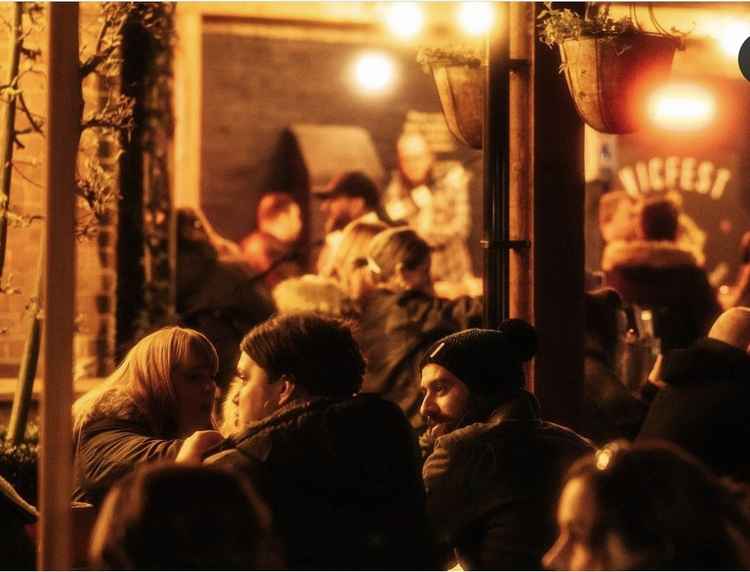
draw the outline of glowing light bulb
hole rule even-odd
[[[471,35],[480,35],[487,32],[493,24],[493,12],[491,2],[463,2],[459,12],[459,20],[464,30]]]
[[[750,23],[743,21],[733,21],[727,23],[716,37],[723,51],[732,58],[736,58],[743,43],[750,35]]]
[[[389,6],[386,16],[386,20],[389,28],[393,34],[403,38],[409,38],[414,36],[420,32],[422,28],[424,20],[421,8],[415,2],[397,2]]]
[[[650,99],[649,108],[651,118],[657,125],[672,130],[681,131],[700,130],[710,123],[715,114],[715,101],[713,95],[697,85],[671,85],[655,93]]]
[[[392,60],[383,54],[375,53],[371,53],[361,56],[356,64],[355,72],[357,80],[360,86],[366,91],[374,92],[383,91],[390,86],[393,80],[394,72]]]

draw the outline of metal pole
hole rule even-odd
[[[509,6],[506,2],[492,3],[494,11],[494,25],[488,36],[487,45],[487,90],[485,100],[485,118],[483,126],[484,198],[484,230],[482,244],[484,251],[484,272],[483,276],[484,294],[484,327],[495,328],[509,315],[509,280],[508,269],[509,225],[509,74],[510,67],[509,48]]]
[[[45,155],[45,230],[46,244],[45,277],[45,323],[43,328],[44,354],[44,386],[43,390],[40,459],[41,534],[38,567],[42,570],[71,570],[71,540],[72,446],[71,423],[75,265],[74,230],[74,177],[80,126],[79,122],[81,101],[78,54],[79,7],[77,3],[47,3],[48,17],[47,131]]]

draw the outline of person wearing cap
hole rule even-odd
[[[698,458],[719,475],[750,483],[750,458],[742,448],[750,439],[750,325],[750,307],[736,307],[723,312],[712,326],[707,337],[700,339],[686,349],[674,350],[663,355],[652,372],[652,378],[662,386],[651,405],[637,440],[658,439],[673,442]]]
[[[578,457],[591,449],[591,443],[570,429],[541,420],[537,400],[525,388],[523,365],[536,351],[535,329],[521,319],[503,321],[498,330],[470,329],[440,339],[429,348],[420,365],[423,397],[421,412],[430,424],[422,442],[429,451],[423,467],[429,517],[445,555],[453,548],[463,569],[540,569],[542,556],[555,538],[555,508],[565,470]]]
[[[397,143],[398,169],[393,173],[384,193],[384,207],[393,221],[406,221],[432,248],[432,262],[431,271],[434,282],[469,283],[473,275],[469,251],[466,243],[471,230],[471,210],[468,192],[470,176],[462,165],[455,161],[443,161],[437,163],[428,143],[421,134],[414,132],[402,134]]]

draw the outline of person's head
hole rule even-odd
[[[435,438],[466,424],[480,420],[498,406],[519,396],[526,385],[523,364],[532,358],[536,350],[537,340],[534,328],[523,320],[511,319],[503,322],[497,330],[471,329],[447,336],[434,343],[426,352],[420,363],[421,379],[420,383],[423,395],[420,412],[429,424],[431,437]]]
[[[418,290],[430,294],[434,292],[430,273],[431,265],[431,251],[429,245],[414,231],[406,227],[396,227],[381,232],[371,240],[367,253],[368,267],[375,285],[397,292],[408,290]]]
[[[341,239],[336,249],[331,267],[333,276],[352,299],[356,300],[362,297],[366,292],[370,283],[367,262],[368,249],[372,240],[381,232],[387,229],[385,224],[378,222],[371,223],[360,221],[354,221],[344,228]]]
[[[112,391],[126,397],[148,421],[153,431],[160,435],[187,435],[196,430],[209,428],[215,387],[214,378],[218,370],[218,358],[215,348],[205,336],[196,330],[178,327],[166,327],[146,336],[136,343],[117,368],[106,381],[79,399],[74,406],[75,426],[78,430]]]
[[[91,569],[108,570],[157,570],[263,569],[270,548],[270,513],[247,481],[238,474],[207,466],[194,466],[166,463],[141,467],[117,483],[107,495],[92,532],[89,554]]]
[[[301,208],[289,193],[269,193],[262,196],[257,209],[257,221],[258,229],[272,235],[283,242],[290,243],[296,241],[299,237],[302,227]]]
[[[284,405],[298,399],[322,397],[347,398],[358,392],[361,386],[365,369],[364,357],[346,322],[333,318],[311,313],[302,313],[277,316],[255,327],[245,336],[240,345],[242,351],[237,367],[237,377],[243,384],[235,400],[240,427],[268,416]]]
[[[674,201],[667,196],[659,196],[644,199],[639,210],[639,215],[640,235],[642,239],[650,241],[676,241],[679,224],[679,210]]]
[[[638,233],[637,229],[638,225],[636,200],[624,191],[613,191],[603,194],[600,199],[598,207],[599,215],[599,226],[602,237],[606,243],[621,240],[632,240],[636,238]]]
[[[747,352],[750,352],[750,308],[741,306],[738,306],[725,311],[716,319],[708,334],[709,338],[715,339],[723,342]]]
[[[358,171],[349,171],[340,174],[333,178],[327,186],[314,196],[321,199],[320,208],[325,217],[324,227],[326,233],[343,229],[346,225],[370,211],[377,211],[380,201],[379,192],[376,184],[365,173]]]
[[[334,279],[311,274],[290,278],[279,283],[272,291],[272,298],[279,313],[286,314],[305,312],[314,312],[340,318],[352,318],[356,316],[356,311],[354,303]]]
[[[434,161],[434,156],[427,142],[423,136],[418,133],[405,133],[399,139],[397,143],[397,150],[399,166],[401,173],[408,182],[414,186],[420,185],[426,181],[428,177]]]
[[[729,535],[729,528],[746,536],[748,522],[731,493],[696,460],[672,445],[655,443],[640,443],[630,446],[623,440],[608,445],[593,455],[588,455],[575,463],[569,471],[558,506],[559,537],[544,558],[545,568],[567,570],[607,570],[732,569],[741,568],[737,553]]]
[[[609,287],[598,289],[585,293],[584,301],[585,319],[585,331],[588,344],[603,352],[609,361],[610,365],[613,365],[618,344],[627,327],[627,318],[623,306],[622,299],[617,291]]]

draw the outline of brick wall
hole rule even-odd
[[[93,239],[79,242],[77,246],[77,272],[76,299],[79,330],[74,343],[76,374],[89,376],[105,375],[111,368],[115,326],[114,301],[116,281],[115,268],[116,212]],[[0,294],[0,328],[6,331],[0,335],[0,377],[15,377],[22,353],[28,321],[25,308],[34,289],[40,238],[42,230],[41,223],[35,223],[30,228],[9,228],[5,277],[12,273],[14,286],[21,291],[15,295]],[[10,200],[12,208],[26,215],[41,215],[43,210],[43,190],[40,186],[43,176],[44,139],[38,135],[29,135],[21,139],[27,148],[15,150],[14,162],[23,175],[14,172]],[[40,73],[25,74],[20,85],[29,108],[41,115],[45,115],[46,99],[46,31],[41,27],[26,40],[27,47],[38,47],[42,52],[41,58],[34,66]],[[99,3],[82,3],[80,7],[81,27],[80,43],[83,50],[93,45],[97,32]],[[78,168],[84,169],[86,154],[102,153],[102,146],[112,158],[114,146],[98,144],[90,133],[82,139],[82,147],[86,149]],[[98,105],[101,90],[98,80],[92,76],[83,87],[87,111]],[[0,25],[0,54],[8,53],[10,37],[6,27]],[[9,3],[0,3],[0,17],[9,21],[14,7]],[[4,57],[0,61],[0,85],[6,81],[7,64]],[[20,113],[16,121],[17,128],[23,129],[28,123]],[[116,161],[109,159],[104,161],[114,168]]]

